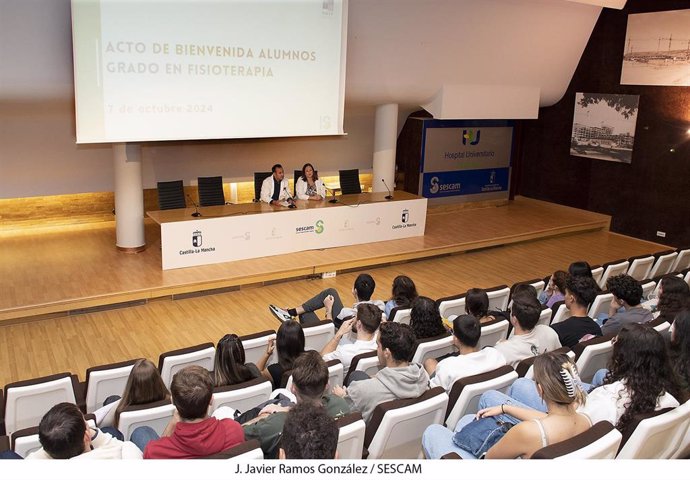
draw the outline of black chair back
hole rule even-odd
[[[350,194],[358,194],[362,193],[361,186],[359,178],[359,169],[352,169],[350,170],[339,170],[339,177],[341,192],[343,195]]]
[[[272,175],[272,172],[254,172],[254,190],[255,194],[253,202],[259,202],[260,200],[261,188],[264,180],[268,177]]]
[[[159,182],[157,183],[158,197],[159,210],[175,209],[186,208],[186,204],[183,184],[183,180],[175,180],[177,181]]]
[[[223,189],[222,176],[216,176],[214,177],[198,177],[198,193],[200,206],[209,206],[224,205],[225,201]]]

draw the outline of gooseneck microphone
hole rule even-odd
[[[287,195],[289,203],[288,208],[292,209],[296,208],[296,206],[294,202],[294,199],[290,194],[286,187],[284,187],[283,190]]]
[[[336,191],[327,187],[324,186],[325,189],[332,193],[332,199],[327,202],[334,204],[338,203],[338,201],[336,198]]]
[[[198,210],[199,207],[197,203],[195,202],[194,201],[188,193],[187,196],[187,197],[194,206],[195,208],[195,212],[191,214],[191,216],[196,217],[201,217],[202,215]]]
[[[385,200],[391,200],[394,198],[390,189],[383,178],[381,180],[386,188],[387,188],[389,194],[383,198],[387,199]]]

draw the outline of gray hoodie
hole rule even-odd
[[[409,366],[392,368],[387,367],[382,369],[371,379],[352,382],[347,389],[348,400],[353,403],[353,410],[361,412],[365,422],[368,422],[375,407],[379,404],[391,400],[415,398],[423,394],[429,387],[429,378],[427,373],[420,364],[409,364]]]

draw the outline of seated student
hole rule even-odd
[[[658,317],[672,324],[677,314],[684,310],[690,309],[690,287],[683,279],[673,275],[666,275],[661,279],[658,294],[658,301],[652,310],[659,312]]]
[[[145,459],[176,459],[205,457],[225,450],[244,441],[244,435],[240,424],[230,419],[219,420],[208,416],[208,409],[212,399],[214,383],[210,374],[205,368],[195,365],[185,367],[174,375],[171,385],[172,401],[176,409],[172,418],[160,438],[152,428],[146,426],[135,429],[130,438],[143,451]]]
[[[530,295],[519,295],[514,297],[511,313],[510,322],[514,329],[514,334],[506,340],[499,341],[494,347],[505,357],[507,364],[513,367],[526,358],[557,349],[561,347],[557,334],[549,327],[545,325],[537,325],[541,312],[541,306],[537,298]]]
[[[363,372],[356,378],[363,378],[352,380],[347,388],[337,386],[333,389],[333,393],[344,398],[352,405],[352,409],[361,412],[364,420],[368,422],[376,406],[386,401],[420,397],[429,387],[429,377],[421,365],[408,362],[413,357],[416,346],[416,339],[409,325],[393,322],[385,322],[380,325],[377,343],[377,352],[379,363],[383,368],[371,379]]]
[[[54,406],[44,415],[39,424],[39,440],[41,444],[40,449],[28,455],[26,459],[68,459],[72,458],[87,459],[138,459],[142,458],[141,451],[131,442],[123,442],[100,430],[89,427],[84,418],[83,414],[75,404],[67,403],[61,403]]]
[[[472,288],[467,291],[465,298],[465,309],[466,313],[477,318],[481,324],[496,320],[505,318],[503,312],[489,311],[489,300],[488,295],[485,290],[477,288]]]
[[[602,336],[601,329],[597,323],[587,315],[588,307],[593,301],[597,295],[596,284],[593,279],[586,277],[568,277],[565,286],[565,304],[572,316],[564,321],[550,326],[558,335],[560,343],[564,346],[571,348],[581,341],[585,335]]]
[[[139,359],[133,366],[130,373],[121,398],[108,404],[94,412],[97,421],[100,428],[109,427],[113,427],[118,428],[120,415],[125,408],[135,405],[140,405],[163,400],[170,399],[170,394],[161,377],[158,369],[149,359]]]
[[[404,275],[400,275],[394,278],[392,289],[392,297],[385,304],[385,309],[384,313],[388,319],[392,309],[397,308],[406,309],[411,307],[413,302],[418,296],[415,284],[412,279]]]
[[[653,320],[653,313],[640,305],[642,298],[643,291],[639,282],[632,277],[626,274],[622,274],[609,278],[606,283],[607,290],[613,294],[613,299],[609,308],[608,316],[608,320],[604,320],[602,327],[602,331],[604,335],[615,334],[620,330],[623,325],[633,323],[644,323]],[[622,306],[623,310],[619,311]]]
[[[326,190],[322,181],[318,178],[318,174],[310,163],[305,163],[302,169],[302,174],[296,181],[295,187],[296,197],[301,200],[313,200],[317,201],[325,199],[326,194]]]
[[[306,402],[295,405],[288,411],[282,432],[281,445],[279,452],[280,460],[291,459],[337,459],[337,450],[339,435],[339,430],[334,419],[323,407]]]
[[[448,393],[457,379],[465,377],[488,372],[506,364],[506,360],[500,352],[494,348],[486,348],[481,350],[477,347],[481,334],[481,327],[477,318],[471,315],[460,315],[453,320],[453,343],[460,353],[458,356],[452,356],[439,361],[431,358],[424,361],[424,368],[430,374],[430,387],[442,386]]]
[[[671,336],[669,348],[670,362],[678,380],[680,389],[684,394],[685,399],[690,393],[690,310],[683,310],[675,318],[671,327]]]
[[[447,335],[448,331],[444,324],[435,301],[427,297],[421,296],[415,299],[412,304],[412,308],[410,314],[410,326],[417,340],[423,340],[429,338],[437,337],[441,335]]]
[[[335,359],[340,360],[343,365],[344,372],[348,371],[353,357],[361,353],[377,350],[376,333],[381,323],[381,312],[376,306],[366,303],[362,303],[357,306],[355,318],[345,321],[340,327],[333,338],[329,342],[322,350],[321,354],[326,362]]]
[[[288,188],[288,180],[284,178],[284,172],[283,168],[279,163],[272,166],[272,174],[263,181],[260,193],[260,201],[273,205],[281,205],[282,202],[290,199]]]
[[[550,278],[547,287],[539,297],[540,302],[550,308],[552,308],[555,303],[564,300],[566,279],[568,274],[564,271],[558,270],[553,273]]]
[[[578,378],[575,366],[566,354],[557,354],[552,352],[538,356],[534,363],[534,376],[540,396],[546,404],[548,412],[544,413],[527,408],[523,408],[509,403],[480,410],[476,415],[467,415],[461,419],[453,432],[440,425],[431,425],[424,433],[422,443],[426,458],[439,458],[449,452],[456,452],[463,458],[476,458],[469,452],[457,445],[464,445],[462,429],[476,419],[494,417],[497,423],[502,422],[511,423],[515,425],[494,445],[486,453],[486,459],[500,459],[529,458],[536,451],[551,444],[567,440],[589,429],[593,425],[588,417],[576,411],[576,407],[585,401],[585,396],[578,384]],[[521,423],[512,423],[517,418]]]
[[[291,389],[297,400],[297,404],[317,405],[325,409],[332,418],[336,418],[350,412],[350,408],[345,401],[334,395],[329,395],[325,393],[329,378],[328,369],[318,352],[312,350],[304,352],[296,361],[292,373],[293,381]],[[276,405],[269,405],[262,410],[259,416],[243,425],[244,432],[246,439],[258,439],[267,459],[277,457],[281,434],[287,417],[287,412],[293,407],[283,407]]]
[[[215,387],[228,386],[246,382],[260,376],[261,372],[257,365],[250,363],[246,363],[245,352],[241,341],[236,334],[227,334],[219,340],[216,349],[213,374]]]
[[[358,305],[363,304],[373,304],[383,312],[386,305],[380,300],[371,300],[376,285],[374,280],[369,274],[359,274],[355,281],[352,292],[355,302],[352,308],[345,308],[337,291],[331,288],[326,289],[296,308],[282,309],[274,305],[269,305],[269,309],[274,316],[282,321],[287,321],[298,315],[303,326],[318,323],[319,319],[315,312],[324,307],[326,312],[325,318],[333,321],[336,328],[339,328],[343,321],[353,316]]]
[[[286,322],[281,323],[276,334],[275,344],[271,339],[266,346],[266,351],[259,361],[259,368],[261,368],[261,374],[273,383],[273,388],[280,388],[283,380],[283,373],[291,371],[296,359],[304,352],[304,331],[299,323],[293,320],[289,320]],[[278,351],[278,363],[273,363],[267,367],[266,364],[273,353],[274,344]]]

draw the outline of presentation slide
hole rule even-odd
[[[77,136],[77,143],[132,142],[145,141],[343,135],[343,121],[347,23],[347,0],[72,0],[72,10]]]

